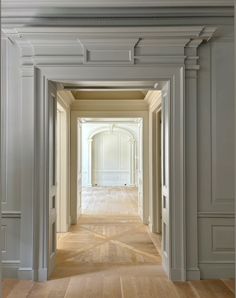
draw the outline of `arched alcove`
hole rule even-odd
[[[88,185],[93,186],[136,186],[136,139],[134,135],[130,130],[112,125],[109,127],[103,127],[92,132],[88,139],[88,150],[89,154],[88,159]]]

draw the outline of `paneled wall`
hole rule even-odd
[[[138,136],[139,126],[135,123],[124,123],[120,122],[115,124],[97,123],[83,123],[82,128],[82,166],[83,170],[82,175],[82,182],[83,186],[88,186],[90,182],[89,179],[89,167],[91,161],[91,167],[92,175],[91,184],[101,186],[127,186],[131,185],[131,141],[130,134],[125,133],[125,131],[116,131],[115,129],[111,130],[112,126],[118,129],[128,129],[137,141],[134,145],[135,147],[135,152],[133,152],[134,172],[134,184],[137,184],[138,168],[138,146],[139,134]],[[90,135],[99,130],[103,131],[93,136],[92,143],[89,142]],[[89,146],[91,146],[91,156],[89,156]]]
[[[233,58],[234,54],[233,41],[233,26],[220,26],[217,35],[213,40],[206,44],[201,46],[199,51],[200,55],[201,67],[199,72],[198,89],[198,181],[198,222],[199,244],[199,265],[202,278],[229,276],[234,276],[234,179],[234,85]]]
[[[99,134],[95,136],[93,140],[93,145],[92,158],[93,164],[92,169],[93,185],[104,186],[126,186],[130,185],[130,180],[131,172],[130,165],[132,157],[130,153],[131,149],[130,136],[121,132],[111,132],[107,131]]]
[[[207,19],[183,19],[167,20],[168,25],[196,25],[209,24],[218,28],[217,35],[209,42],[199,47],[200,63],[201,67],[198,73],[197,114],[197,152],[196,167],[189,163],[185,165],[190,178],[193,171],[197,167],[197,181],[194,185],[188,184],[186,204],[193,198],[198,208],[197,218],[198,250],[196,254],[196,267],[200,267],[201,278],[230,277],[234,275],[234,190],[234,128],[233,39],[233,25],[219,25],[229,23],[229,18]],[[35,152],[34,124],[35,120],[34,116],[35,106],[33,102],[33,90],[34,75],[25,67],[21,85],[27,90],[27,97],[20,101],[18,84],[18,53],[15,45],[8,40],[3,38],[2,45],[2,99],[1,129],[2,135],[1,150],[2,208],[2,225],[1,229],[2,239],[3,275],[16,277],[20,258],[24,268],[28,270],[32,267],[33,236],[34,234],[32,222],[33,187],[34,179],[32,175],[34,166],[33,159]],[[148,51],[150,46],[150,56],[154,55],[151,41],[146,48],[146,55],[142,55],[143,63],[152,63],[148,59]],[[186,123],[188,130],[186,142],[193,143],[189,141],[196,129]],[[190,215],[185,223],[190,234],[194,234]],[[83,160],[83,173],[86,178],[87,167],[86,156]],[[187,254],[195,248],[190,249],[192,238],[188,239]],[[88,182],[85,177],[84,186]],[[192,98],[187,98],[189,104]],[[27,233],[28,239],[23,238]],[[24,142],[20,142],[21,135]],[[20,165],[24,171],[20,172]],[[187,214],[189,209],[184,210]],[[192,56],[193,60],[197,58]],[[30,88],[26,88],[29,84]]]
[[[20,194],[20,181],[19,177],[20,155],[20,148],[19,143],[20,133],[19,118],[20,102],[16,95],[18,92],[18,60],[18,50],[11,42],[3,37],[2,39],[1,72],[2,76],[1,103],[1,132],[2,136],[1,149],[1,167],[2,193],[1,202],[2,212],[1,241],[3,272],[3,276],[9,276],[16,277],[19,264],[20,231],[21,221]]]

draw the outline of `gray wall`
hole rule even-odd
[[[202,278],[234,276],[234,67],[233,26],[220,26],[217,33],[216,37],[206,44],[201,46],[199,51],[201,68],[199,72],[198,89],[197,117],[198,125],[198,223],[199,249],[199,265]]]
[[[198,207],[197,221],[198,247],[198,258],[196,266],[200,267],[202,278],[233,276],[234,246],[233,234],[234,214],[234,136],[233,125],[234,121],[233,52],[233,28],[232,19],[226,18],[212,20],[205,19],[190,19],[168,22],[172,25],[181,24],[194,24],[198,25],[211,24],[219,28],[217,35],[213,40],[199,48],[200,62],[201,68],[198,74],[197,123],[197,176],[197,185],[188,188],[186,200],[188,205],[191,196],[195,196]],[[18,73],[17,54],[15,47],[8,40],[8,57],[5,62],[4,50],[6,42],[3,38],[3,61],[2,65],[3,75],[3,85],[2,96],[3,101],[2,112],[2,131],[3,135],[2,152],[2,170],[1,174],[3,182],[2,187],[3,191],[2,204],[3,217],[2,222],[2,244],[3,272],[4,276],[16,277],[19,264],[20,252],[21,209],[20,198],[21,188],[19,168],[20,158],[19,138],[20,134],[19,116],[20,102],[18,97],[19,91],[17,84]],[[190,214],[186,224],[188,232],[187,243],[188,254],[193,249],[189,243],[194,235],[194,231]],[[187,168],[190,173],[195,166],[187,160]],[[187,137],[191,136],[192,126],[189,126]],[[188,147],[193,143],[187,138]],[[5,83],[7,78],[11,78],[7,86]]]
[[[20,104],[18,96],[18,52],[16,47],[11,44],[11,42],[3,37],[2,42],[2,90],[1,131],[2,135],[1,150],[1,162],[2,166],[1,170],[2,190],[2,209],[1,244],[2,250],[3,276],[8,276],[15,277],[17,273],[17,269],[19,265],[20,230],[21,217],[20,206],[20,185],[19,164],[20,148],[19,143],[20,127],[19,114]]]

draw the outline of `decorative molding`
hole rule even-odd
[[[225,278],[225,279],[229,278],[233,278],[235,274],[235,266],[234,262],[230,263],[224,262],[226,263],[221,263],[215,262],[211,263],[207,262],[208,263],[200,263],[199,265],[201,273],[201,279],[221,279]]]
[[[21,218],[21,211],[2,211],[2,218]]]
[[[68,0],[65,5],[65,2],[61,0],[58,1],[54,0],[45,1],[47,0],[40,0],[36,2],[33,2],[29,0],[20,1],[14,0],[4,0],[2,4],[2,9],[9,8],[39,8],[37,9],[44,8],[58,8],[56,7],[68,8],[70,7],[75,9],[76,7],[79,8],[92,7],[101,8],[112,7],[116,8],[139,7],[169,7],[167,6],[174,7],[191,7],[214,6],[212,7],[221,6],[233,6],[233,0],[205,0],[207,1],[202,0],[196,1],[198,0],[166,0],[168,1],[162,0],[157,1],[153,0],[144,1],[146,2],[135,0],[130,0],[128,1],[122,0],[118,2],[113,0],[112,1],[106,0],[92,0],[84,1]]]
[[[118,126],[119,125],[113,125],[112,129],[112,133],[113,131],[118,132],[122,132],[129,135],[131,139],[136,140],[136,138],[134,134],[130,129]],[[94,141],[93,140],[93,139],[97,134],[105,132],[109,132],[110,131],[110,127],[103,125],[105,126],[96,129],[92,131],[89,135],[88,140]]]
[[[29,267],[19,267],[18,270],[18,278],[22,280],[34,280],[34,272],[33,268]]]
[[[20,260],[2,260],[2,274],[3,278],[7,278],[16,279],[18,278],[18,269],[20,264]]]
[[[100,64],[101,62],[105,64],[134,64],[134,46],[138,43],[139,39],[138,38],[134,39],[126,38],[127,39],[122,38],[116,39],[118,38],[95,38],[91,37],[88,39],[79,38],[79,42],[80,42],[83,48],[83,54],[84,58],[83,63],[86,64]]]
[[[149,105],[149,109],[151,110],[156,108],[159,105],[161,105],[162,99],[162,93],[161,91],[157,92],[159,91],[148,91],[148,92],[145,98],[144,99]]]
[[[227,212],[198,212],[198,217],[201,218],[235,218],[235,215],[232,211],[231,213]]]
[[[200,270],[197,266],[196,268],[187,268],[186,273],[186,279],[189,280],[200,280]]]
[[[7,246],[6,248],[7,240],[7,226],[2,224],[1,227],[1,252],[4,253],[7,251]]]
[[[93,29],[85,27],[43,27],[3,28],[3,31],[12,42],[16,42],[21,49],[21,64],[27,66],[34,64],[38,66],[51,65],[78,65],[82,64],[103,65],[110,65],[115,66],[119,65],[140,64],[184,64],[186,59],[187,69],[199,69],[197,64],[198,58],[196,54],[186,49],[197,48],[204,40],[208,41],[216,31],[216,27],[206,26],[160,26],[158,27],[94,27]]]
[[[61,103],[63,103],[63,105],[65,108],[69,108],[70,106],[75,100],[71,92],[69,91],[65,91],[61,90],[57,92],[57,95]]]
[[[214,224],[211,226],[212,244],[212,253],[223,253],[227,254],[229,253],[234,254],[235,250],[233,237],[234,235],[234,225],[232,224]],[[228,233],[228,239],[230,239],[231,244],[228,243],[228,248],[227,246],[225,242],[226,241],[222,241],[222,237],[223,235],[223,239]]]
[[[7,204],[8,192],[8,178],[7,180],[8,174],[7,170],[8,168],[8,160],[7,156],[8,146],[8,141],[9,127],[8,123],[9,119],[8,120],[9,98],[9,90],[8,92],[9,86],[9,54],[8,41],[5,35],[1,40],[1,49],[2,53],[1,58],[1,99],[2,97],[1,106],[1,200],[1,204]]]
[[[20,264],[20,260],[2,260],[2,262],[1,260],[2,264],[6,265],[10,264],[8,265],[16,265]]]

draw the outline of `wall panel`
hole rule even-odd
[[[130,184],[130,145],[130,136],[120,132],[106,132],[100,133],[94,137],[93,144],[93,185],[104,186],[122,186]]]
[[[201,46],[199,51],[201,63],[201,68],[199,72],[198,87],[198,223],[199,245],[199,265],[202,278],[215,278],[219,277],[219,271],[221,277],[234,277],[233,267],[234,263],[234,146],[234,104],[233,63],[232,65],[234,51],[232,33],[233,28],[231,28],[231,38],[229,34],[230,28],[222,26],[219,35],[207,44]]]

